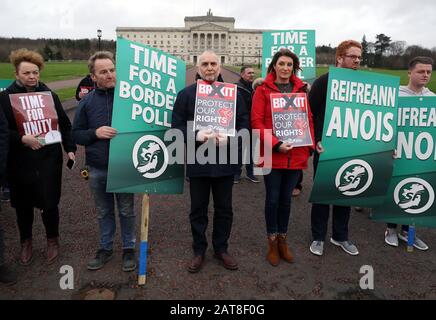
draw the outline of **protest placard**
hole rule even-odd
[[[58,143],[62,141],[62,137],[58,127],[58,119],[52,95],[48,90],[43,92],[35,92],[11,94],[9,96],[15,118],[20,135],[35,135],[42,145]]]
[[[313,141],[310,130],[308,112],[308,106],[307,95],[304,93],[273,93],[270,98],[271,104],[272,120],[273,124],[274,134],[280,141],[291,143],[294,147],[308,146],[313,144]]]
[[[373,208],[372,219],[382,221],[399,224],[432,227],[436,227],[436,207],[434,203],[435,198],[436,180],[436,97],[400,97],[398,105],[397,137],[396,158],[394,162],[394,168],[388,191],[384,199],[383,205]]]
[[[369,207],[381,204],[387,191],[393,168],[393,153],[395,148],[399,77],[342,68],[330,68],[323,133],[321,142],[325,150],[320,156],[310,200],[310,202],[352,206]]]
[[[288,49],[298,56],[300,63],[300,67],[302,70],[297,73],[297,76],[307,82],[312,82],[316,77],[316,59],[315,36],[315,30],[279,30],[275,31],[263,32],[262,65],[262,78],[266,77],[268,67],[275,53],[282,48]]]
[[[116,67],[117,81],[115,91],[112,122],[112,126],[117,129],[117,135],[110,142],[109,164],[107,190],[111,192],[154,193],[182,193],[184,180],[183,164],[168,164],[169,156],[167,147],[170,142],[163,141],[165,133],[171,126],[172,112],[174,103],[178,92],[185,87],[186,66],[183,61],[157,49],[121,38],[117,38],[117,63]]]
[[[193,130],[205,130],[210,129],[217,133],[228,136],[235,136],[236,130],[236,104],[237,86],[233,84],[219,82],[215,82],[211,84],[201,80],[197,80],[197,87]]]
[[[0,79],[0,92],[6,89],[14,80]]]

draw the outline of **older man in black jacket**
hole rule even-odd
[[[212,190],[215,211],[213,221],[213,229],[212,240],[215,257],[221,261],[225,268],[236,271],[238,265],[235,259],[227,253],[227,249],[233,220],[232,199],[233,176],[239,164],[223,163],[212,163],[200,164],[196,158],[194,164],[187,163],[187,175],[190,179],[190,187],[191,205],[190,220],[193,239],[193,246],[194,256],[189,265],[188,271],[192,273],[198,272],[203,264],[206,250],[208,245],[206,235],[206,231],[208,223],[208,207],[210,194]],[[179,129],[183,132],[186,142],[188,138],[188,131],[187,122],[194,120],[197,84],[193,84],[180,91],[174,105],[172,117],[172,127]],[[217,55],[211,51],[206,51],[198,57],[198,73],[203,80],[209,83],[217,82],[220,72],[220,64]],[[201,130],[195,133],[196,149],[211,140],[216,142],[217,160],[223,146],[218,146],[228,142],[228,138],[207,130]],[[236,108],[236,130],[248,127],[248,115],[242,97],[238,93]]]
[[[240,72],[240,79],[236,84],[239,92],[243,98],[245,106],[247,110],[249,117],[251,113],[252,101],[253,89],[252,85],[254,78],[254,69],[249,66],[242,66]],[[247,162],[245,166],[246,170],[246,178],[255,184],[261,182],[254,176],[253,171],[253,156],[252,141],[253,137],[250,129],[250,144],[245,144],[243,148],[243,152],[246,152],[246,156],[248,157]],[[234,183],[239,183],[240,181],[242,170],[242,164],[237,171],[234,177]],[[251,123],[251,121],[248,122]]]

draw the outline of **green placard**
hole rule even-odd
[[[301,73],[297,73],[298,77],[308,82],[312,82],[316,77],[316,59],[315,36],[315,30],[279,30],[277,31],[263,32],[262,77],[265,78],[267,69],[275,53],[281,48],[288,48],[297,55],[300,61]]]
[[[2,79],[0,79],[0,92],[6,89],[14,80]]]
[[[399,97],[398,118],[397,158],[394,162],[394,170],[387,194],[382,205],[373,209],[373,219],[376,220],[400,224],[436,227],[436,206],[434,202],[435,198],[436,178],[436,97]]]
[[[167,149],[170,142],[164,141],[165,132],[171,127],[172,109],[178,92],[185,87],[186,67],[185,63],[181,60],[157,49],[123,39],[117,38],[117,83],[115,91],[112,125],[118,132],[115,138],[111,140],[110,147],[107,192],[150,193],[170,194],[183,192],[184,173],[182,164],[169,164],[170,156]]]
[[[393,168],[393,152],[395,148],[399,77],[340,68],[330,68],[322,143],[325,150],[320,157],[310,200],[312,202],[339,205],[369,207],[382,203],[388,187]]]

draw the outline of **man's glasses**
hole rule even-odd
[[[357,60],[357,59],[361,61],[362,60],[362,56],[350,55],[345,55],[343,56],[349,58],[353,60]]]

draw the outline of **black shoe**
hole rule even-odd
[[[109,250],[101,249],[99,250],[98,250],[95,258],[90,261],[89,261],[87,266],[88,270],[96,270],[100,269],[112,258],[113,254],[113,250]]]
[[[0,283],[2,283],[8,286],[11,285],[15,284],[17,281],[17,277],[15,273],[9,268],[5,266],[0,266]]]
[[[234,184],[236,184],[240,183],[241,178],[240,175],[234,175]]]
[[[123,249],[123,258],[122,269],[124,272],[128,272],[133,271],[136,269],[136,262],[135,253],[134,249]]]

